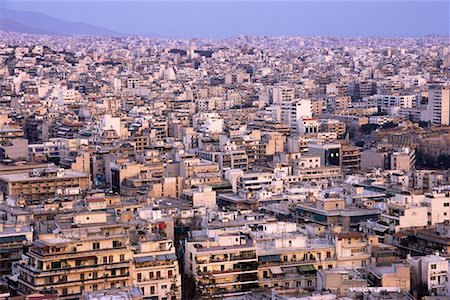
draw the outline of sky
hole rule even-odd
[[[191,1],[187,0],[175,1],[71,1],[64,0],[54,1],[44,1],[0,0],[0,7],[38,12],[65,20],[92,24],[123,33],[155,36],[193,38],[222,38],[240,35],[266,35],[270,36],[290,35],[355,36],[419,36],[431,34],[449,35],[450,27],[450,0],[434,1],[372,1],[368,0],[350,1],[275,1],[233,1],[229,0]]]

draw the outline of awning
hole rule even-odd
[[[4,249],[0,249],[0,253],[8,253],[15,252],[20,250],[21,252],[23,250],[20,248],[21,249],[17,248],[12,248]]]
[[[160,261],[164,261],[168,259],[167,258],[166,255],[156,255],[156,260]]]
[[[316,270],[312,264],[308,264],[310,265],[304,265],[298,266],[299,273],[300,272],[305,272],[316,271]]]
[[[19,235],[17,236],[10,236],[0,237],[0,243],[17,242],[25,241],[26,239],[27,238],[23,235]]]
[[[167,254],[166,257],[167,260],[176,260],[177,258],[177,256],[175,254],[171,253],[172,254]]]
[[[276,266],[272,267],[269,268],[272,274],[274,275],[283,274],[283,270],[280,268],[282,267]]]
[[[150,262],[154,261],[154,260],[153,256],[144,256],[142,257],[135,257],[134,260],[136,263],[141,263]]]
[[[267,255],[265,256],[259,256],[258,259],[259,262],[280,262],[281,260],[279,255]]]

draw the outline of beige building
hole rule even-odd
[[[81,296],[98,291],[121,289],[134,286],[139,288],[144,299],[181,299],[181,282],[175,250],[172,239],[165,232],[166,226],[164,222],[160,221],[153,228],[150,221],[143,227],[129,230],[124,221],[118,222],[115,214],[111,214],[103,210],[94,210],[75,214],[63,221],[58,221],[59,234],[40,234],[15,268],[18,273],[18,290],[22,295],[37,293],[56,293],[59,299],[77,299]],[[128,213],[124,211],[120,215],[124,216]]]
[[[64,226],[63,235],[49,234],[40,235],[34,242],[26,254],[26,258],[17,265],[19,290],[23,294],[29,294],[50,291],[56,292],[60,299],[71,299],[85,292],[129,286],[132,282],[130,275],[130,263],[132,256],[129,239],[122,225],[115,222],[104,211],[94,212],[76,214],[72,220],[73,228],[69,222]]]
[[[187,242],[185,248],[185,268],[184,272],[192,277],[196,284],[200,294],[208,299],[214,296],[227,295],[237,296],[244,294],[251,289],[258,287],[258,261],[256,253],[256,246],[250,237],[246,235],[237,233],[220,234],[209,233],[211,236],[203,235],[207,232],[200,232],[203,234],[192,233],[196,237],[191,241]]]
[[[411,288],[410,281],[411,281],[410,266],[398,263],[385,266],[370,266],[368,269],[368,280],[373,286],[386,287],[394,287],[404,292],[409,292]]]
[[[193,207],[204,207],[208,208],[213,209],[217,208],[216,197],[216,192],[212,190],[211,186],[206,186],[202,185],[195,189],[183,191],[182,198],[185,199],[191,203]]]
[[[328,290],[337,295],[341,297],[346,297],[349,289],[351,288],[362,287],[367,286],[367,280],[362,278],[361,273],[354,269],[350,268],[336,268],[332,269],[324,269],[318,272],[317,279],[317,290]]]
[[[338,267],[348,267],[358,269],[364,268],[370,263],[371,255],[368,241],[365,237],[363,233],[359,232],[345,232],[338,234],[335,238],[335,245],[336,249],[337,263]]]
[[[179,273],[178,262],[175,252],[175,247],[171,239],[152,240],[144,241],[142,236],[138,246],[138,253],[134,255],[131,271],[133,280],[133,285],[141,289],[142,295],[144,295],[144,299],[166,299],[175,300],[181,298],[181,277]]]
[[[270,234],[256,235],[255,239],[257,244],[258,260],[259,264],[258,269],[259,286],[263,288],[272,288],[277,287],[303,289],[315,289],[317,282],[317,270],[336,268],[336,259],[335,248],[333,244],[326,240],[318,239],[310,239],[306,236],[297,232],[281,233],[284,228],[278,228],[278,230]]]
[[[88,189],[90,185],[89,175],[77,171],[60,169],[53,167],[49,167],[44,169],[34,169],[29,173],[24,172],[13,174],[0,175],[0,189],[4,197],[17,197],[23,199],[28,203],[37,203],[42,200],[59,196],[80,194],[83,191]]]

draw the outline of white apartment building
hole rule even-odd
[[[294,100],[295,96],[295,91],[293,88],[285,87],[274,87],[272,91],[273,99],[273,103],[275,104],[279,104],[285,102]]]
[[[450,221],[450,192],[433,192],[425,194],[424,202],[428,209],[428,224],[433,225],[447,221]]]
[[[416,95],[374,95],[373,97],[375,98],[379,107],[388,107],[397,106],[403,108],[413,108],[416,101]]]
[[[413,278],[413,284],[418,285],[422,284],[427,286],[430,295],[435,296],[449,296],[448,283],[448,272],[449,264],[446,258],[435,255],[426,255],[428,256],[416,257],[408,257],[408,262],[411,266]]]
[[[429,90],[429,109],[431,122],[435,125],[450,125],[450,86],[440,83],[430,85]]]
[[[312,118],[312,107],[311,100],[304,99],[291,100],[293,101],[284,102],[280,104],[281,110],[281,119],[282,123],[288,125],[294,129],[298,129],[298,123],[303,119],[308,118]]]

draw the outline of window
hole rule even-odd
[[[97,272],[93,272],[93,277],[94,279],[98,278],[98,273]]]
[[[163,289],[167,289],[167,285],[162,285],[161,288]]]
[[[122,246],[122,243],[119,241],[113,241],[113,248],[117,248]]]
[[[150,288],[150,294],[155,294],[155,288],[156,287],[152,286]]]
[[[125,261],[125,257],[124,254],[121,254],[120,256],[120,260],[121,262]]]
[[[329,250],[326,254],[327,259],[328,258],[331,258],[331,253]]]
[[[51,275],[50,277],[46,277],[45,279],[45,283],[48,284],[54,283],[53,282],[53,278]]]
[[[149,277],[150,279],[154,278],[154,272],[149,272]]]
[[[80,280],[84,280],[85,279],[85,275],[86,274],[82,273],[80,275]]]
[[[323,268],[322,264],[321,266],[320,264],[318,267],[319,270],[322,270]]]
[[[93,245],[93,250],[101,249],[100,248],[100,243],[98,242],[94,242]]]
[[[114,269],[112,270],[111,271],[111,276],[116,276],[116,270]]]
[[[431,269],[436,269],[436,264],[432,264],[431,267]]]
[[[51,269],[60,269],[61,267],[61,262],[52,262],[51,265]]]
[[[435,276],[431,276],[430,280],[435,280],[437,278]]]
[[[103,263],[106,264],[107,262],[107,256],[104,256],[103,259]]]
[[[65,295],[69,294],[68,293],[68,292],[67,288],[63,288],[62,290],[62,294]]]
[[[173,275],[173,271],[172,270],[168,270],[168,276],[170,279]]]
[[[98,289],[98,285],[97,284],[93,284],[92,289],[94,290],[92,291],[97,291]]]
[[[450,205],[450,203],[444,203],[444,207],[449,207]]]
[[[156,276],[157,278],[161,278],[161,272],[160,271],[156,271]]]
[[[109,257],[109,263],[112,263],[113,261],[113,257],[111,254]]]
[[[330,269],[334,267],[332,265],[328,265],[328,269]]]

